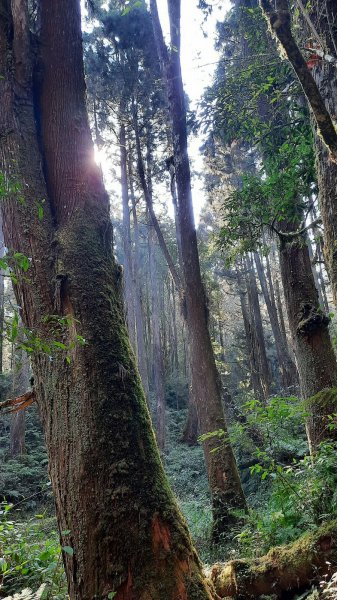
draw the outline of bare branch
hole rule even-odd
[[[14,413],[26,408],[36,401],[35,391],[30,391],[16,398],[6,400],[0,403],[0,411],[5,410],[5,414]]]

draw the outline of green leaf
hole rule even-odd
[[[142,6],[142,2],[139,0],[137,0],[133,5],[129,5],[126,7],[122,13],[122,16],[126,16],[129,13],[134,9]]]
[[[112,600],[117,594],[118,593],[113,591],[109,593],[108,596],[108,600]]]
[[[65,553],[71,556],[74,554],[74,549],[72,547],[68,546],[63,546],[62,549]]]

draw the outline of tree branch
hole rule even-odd
[[[276,0],[276,9],[273,8],[270,0],[260,0],[260,5],[272,31],[281,45],[299,80],[315,118],[319,132],[330,153],[330,157],[333,162],[337,163],[337,133],[330,114],[327,109],[318,87],[294,38],[291,29],[291,18],[289,7],[288,0]]]
[[[285,239],[289,239],[289,240],[302,235],[307,231],[322,223],[322,222],[321,218],[317,218],[306,226],[303,226],[299,229],[295,231],[291,232],[283,232],[278,230],[274,225],[270,225],[270,229],[277,234],[280,238]]]
[[[0,411],[7,409],[4,414],[14,413],[26,408],[36,401],[35,391],[30,391],[16,398],[6,400],[0,403]]]

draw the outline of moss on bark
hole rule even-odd
[[[251,560],[247,559],[234,560],[222,565],[215,565],[212,570],[210,576],[216,592],[220,598],[230,597],[238,599],[258,598],[270,594],[278,598],[290,598],[299,590],[308,588],[314,582],[320,581],[321,577],[331,575],[337,566],[337,521],[334,521],[312,532],[307,533],[295,542],[284,546],[273,548],[263,557]]]

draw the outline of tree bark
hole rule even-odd
[[[314,127],[316,155],[316,165],[318,185],[318,193],[321,215],[324,227],[323,233],[324,239],[324,252],[328,273],[330,278],[334,304],[337,305],[337,165],[332,161],[326,148],[320,136],[319,129]],[[337,101],[336,96],[337,74],[336,66],[322,60],[317,64],[312,73],[329,113],[335,118],[337,114]],[[337,9],[335,1],[327,0],[325,11],[318,11],[315,16],[324,48],[327,52],[336,55],[337,37]]]
[[[220,385],[212,346],[208,328],[206,302],[201,277],[191,191],[191,179],[187,143],[186,110],[180,63],[180,0],[168,0],[171,52],[165,45],[159,19],[156,0],[150,2],[157,49],[166,81],[173,136],[174,161],[179,207],[178,215],[181,244],[183,274],[185,283],[185,297],[186,319],[191,360],[192,386],[201,432],[205,434],[222,431],[224,437],[219,439],[218,435],[209,437],[204,443],[204,450],[213,507],[214,534],[216,539],[224,532],[229,531],[232,525],[237,519],[230,510],[234,508],[245,508],[246,504],[233,452],[229,442],[221,397]]]
[[[276,0],[276,8],[274,8],[270,0],[260,0],[261,7],[269,23],[271,28],[295,71],[298,78],[301,84],[309,105],[315,118],[317,128],[332,161],[337,164],[337,134],[331,117],[336,113],[330,113],[322,96],[314,78],[310,71],[302,54],[293,36],[291,26],[291,18],[288,0]]]
[[[305,234],[292,239],[281,237],[280,242],[280,258],[281,274],[290,329],[293,338],[302,395],[306,400],[327,388],[334,388],[337,381],[337,365],[328,329],[329,319],[320,309],[318,295],[315,285]],[[334,394],[327,403],[310,402],[310,415],[307,421],[307,430],[309,443],[311,450],[315,451],[322,440],[331,437],[332,433],[328,430],[326,418],[330,414],[336,411],[337,403]]]
[[[289,10],[288,0],[278,0],[277,11],[272,10],[270,0],[260,0],[260,4],[268,19],[274,32],[284,48],[288,57],[300,81],[315,119],[314,129],[315,133],[316,157],[316,164],[319,194],[319,199],[324,230],[325,243],[324,248],[327,267],[331,282],[334,303],[337,304],[337,182],[337,135],[333,121],[337,113],[336,87],[337,79],[336,59],[332,62],[326,59],[327,54],[336,57],[337,41],[337,9],[335,0],[326,0],[324,4],[324,10],[315,10],[316,4],[311,7],[307,5],[305,10],[311,13],[311,18],[319,32],[319,47],[318,52],[322,55],[316,66],[310,71],[291,33],[291,16]],[[302,17],[300,32],[297,36],[307,39],[307,35],[302,33],[308,31],[307,24]],[[312,31],[308,34],[311,38]]]
[[[22,409],[11,414],[10,429],[10,453],[11,457],[23,455],[26,451],[25,438],[26,409]],[[13,378],[12,395],[15,398],[25,393],[29,388],[29,361],[26,353],[21,350],[17,350],[14,361]]]
[[[153,365],[154,383],[154,389],[156,401],[156,435],[159,448],[163,451],[165,447],[166,430],[166,415],[165,417],[166,407],[164,378],[165,376],[163,350],[160,326],[160,311],[159,294],[157,272],[157,268],[155,256],[155,248],[156,234],[150,220],[149,227],[149,261],[151,288],[151,312]]]
[[[2,205],[6,246],[23,252],[31,258],[30,283],[17,271],[16,293],[25,325],[42,339],[57,339],[67,346],[67,360],[63,352],[56,352],[52,359],[36,349],[33,359],[36,394],[44,428],[62,548],[71,545],[74,554],[63,553],[70,597],[74,600],[105,599],[114,591],[116,600],[205,599],[210,597],[185,525],[167,483],[156,447],[144,396],[125,329],[119,284],[120,272],[114,262],[108,200],[95,162],[86,112],[81,36],[80,3],[75,0],[41,1],[41,54],[43,78],[39,111],[41,118],[40,147],[37,142],[33,105],[27,4],[22,0],[13,0],[11,14],[8,0],[0,0],[0,133],[1,139],[0,162],[9,183],[12,177],[21,182],[24,201],[20,203],[12,194]],[[43,203],[44,213],[40,221],[36,201]],[[42,174],[40,148],[43,148],[43,162],[47,185]],[[78,343],[78,334],[86,340],[86,344]]]
[[[262,401],[264,400],[264,392],[260,377],[258,356],[256,355],[257,342],[255,338],[255,330],[251,324],[247,302],[247,289],[243,284],[243,280],[239,269],[237,269],[238,290],[245,334],[247,355],[249,359],[251,384],[256,398]]]
[[[133,275],[134,279],[133,286],[135,291],[134,298],[136,326],[137,344],[137,352],[138,366],[146,398],[148,402],[149,396],[149,385],[145,341],[145,328],[143,312],[143,300],[141,280],[141,265],[140,242],[140,237],[136,202],[134,190],[132,164],[132,159],[129,155],[129,176],[130,194],[132,206],[134,241],[134,268]]]
[[[274,337],[279,367],[281,372],[282,383],[284,390],[293,392],[297,386],[298,380],[297,372],[295,364],[290,356],[287,348],[284,344],[284,339],[279,324],[275,303],[273,303],[269,292],[263,266],[259,255],[256,251],[254,257],[258,275],[261,287],[265,301]]]
[[[124,267],[123,276],[124,290],[126,309],[126,317],[129,335],[132,346],[136,352],[135,310],[134,301],[135,291],[133,287],[133,275],[132,252],[131,236],[130,213],[128,187],[127,160],[126,135],[125,125],[122,121],[120,128],[119,140],[120,152],[121,181],[122,197],[123,223],[123,235]],[[119,118],[123,120],[123,114]]]
[[[253,262],[247,254],[244,262],[246,269],[246,279],[248,302],[250,317],[250,324],[254,331],[254,340],[256,343],[256,356],[258,360],[258,366],[259,374],[263,391],[263,398],[266,401],[270,395],[271,379],[271,375],[266,352],[264,332],[263,327],[256,279]]]

